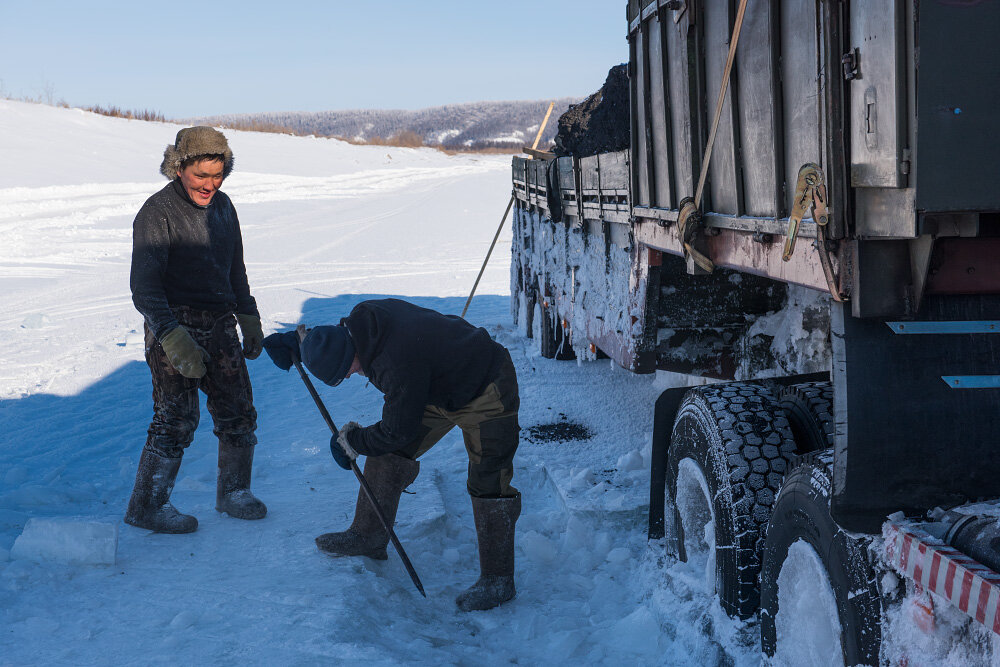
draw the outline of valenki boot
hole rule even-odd
[[[315,540],[319,549],[327,553],[342,556],[363,556],[378,560],[387,560],[386,548],[389,538],[370,502],[361,490],[359,490],[354,520],[346,531],[320,535]],[[387,454],[377,457],[366,457],[364,475],[390,526],[394,523],[402,491],[415,480],[419,471],[419,462],[394,454]]]
[[[478,581],[456,598],[456,603],[461,611],[489,610],[513,598],[516,593],[514,582],[514,545],[515,525],[521,511],[521,496],[509,498],[471,498],[477,533],[481,574]]]
[[[163,457],[149,449],[144,449],[141,455],[134,488],[124,519],[126,523],[141,528],[163,533],[189,533],[197,530],[198,522],[195,517],[182,514],[171,505],[169,499],[182,459]]]
[[[219,448],[216,510],[235,518],[250,520],[265,518],[267,512],[267,506],[250,492],[250,485],[254,449],[253,445],[238,447],[220,438]]]

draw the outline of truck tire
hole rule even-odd
[[[541,356],[548,359],[565,360],[572,360],[576,358],[575,352],[571,347],[559,320],[558,315],[550,306],[546,306],[547,300],[542,294],[536,295],[535,321],[532,326],[538,338],[536,343]]]
[[[766,655],[790,658],[792,664],[805,660],[814,663],[807,655],[821,655],[826,662],[839,644],[845,665],[878,664],[881,639],[881,604],[876,573],[864,541],[850,536],[835,523],[830,512],[833,455],[830,449],[804,456],[788,474],[773,509],[767,531],[761,575],[761,646]]]
[[[833,411],[833,388],[831,382],[810,382],[792,385],[781,390],[779,394],[779,405],[786,412],[796,445],[796,454],[804,454],[832,447],[835,430]]]
[[[794,443],[787,421],[774,396],[767,388],[755,384],[731,383],[698,388],[687,393],[680,407],[675,421],[668,454],[667,487],[674,509],[674,528],[681,560],[699,562],[691,557],[705,552],[706,581],[710,590],[718,594],[723,609],[730,615],[745,619],[755,615],[759,606],[758,579],[766,527],[773,502],[794,452]]]

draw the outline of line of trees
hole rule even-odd
[[[516,150],[531,143],[548,106],[548,101],[514,101],[510,102],[482,102],[435,107],[413,111],[399,110],[355,110],[316,112],[277,112],[225,115],[193,119],[189,121],[240,129],[281,132],[298,135],[313,135],[339,138],[355,143],[401,146],[433,146],[453,150]],[[541,142],[542,146],[550,144],[556,134],[558,117],[572,104],[581,101],[575,97],[556,100],[554,110]]]

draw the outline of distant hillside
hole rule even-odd
[[[421,144],[458,149],[519,148],[533,141],[550,102],[546,101],[481,102],[442,106],[412,111],[402,110],[354,110],[315,112],[275,112],[222,115],[188,120],[214,125],[277,131],[285,130],[295,134],[340,137],[358,143],[382,143],[393,138],[406,145]],[[580,102],[582,98],[562,98],[557,100],[539,147],[551,145],[557,130],[558,117],[572,104]]]

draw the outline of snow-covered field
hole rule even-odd
[[[525,498],[517,536],[517,599],[494,611],[460,614],[452,600],[478,573],[472,513],[465,491],[466,457],[459,432],[452,433],[424,457],[421,475],[401,504],[397,531],[429,593],[419,597],[394,553],[387,562],[328,558],[315,549],[313,536],[348,525],[358,483],[329,459],[326,428],[297,376],[279,371],[263,357],[250,365],[260,426],[253,489],[270,507],[265,520],[244,523],[215,513],[215,445],[207,412],[181,469],[172,500],[201,521],[193,535],[154,535],[120,523],[151,413],[150,380],[142,355],[141,318],[132,307],[128,287],[132,219],[142,202],[166,182],[157,173],[162,153],[178,126],[99,117],[85,112],[0,100],[0,564],[0,664],[605,664],[758,664],[757,628],[732,622],[703,591],[702,577],[645,540],[648,453],[657,383],[599,362],[577,363],[543,360],[514,329],[509,314],[509,233],[503,236],[468,316],[510,349],[519,373],[523,428],[567,420],[584,424],[594,435],[587,441],[521,443],[514,482]],[[354,146],[331,140],[226,131],[236,156],[236,170],[223,186],[240,212],[248,274],[268,333],[293,325],[335,322],[365,297],[396,296],[447,312],[459,314],[510,193],[508,157],[448,156],[434,150]],[[116,564],[62,564],[51,558],[55,537],[67,519],[85,537],[95,521],[119,528]],[[372,423],[381,412],[381,395],[356,376],[336,389],[320,387],[334,420]],[[10,551],[29,518],[51,520],[30,545]],[[109,544],[94,537],[92,561],[104,559]]]

